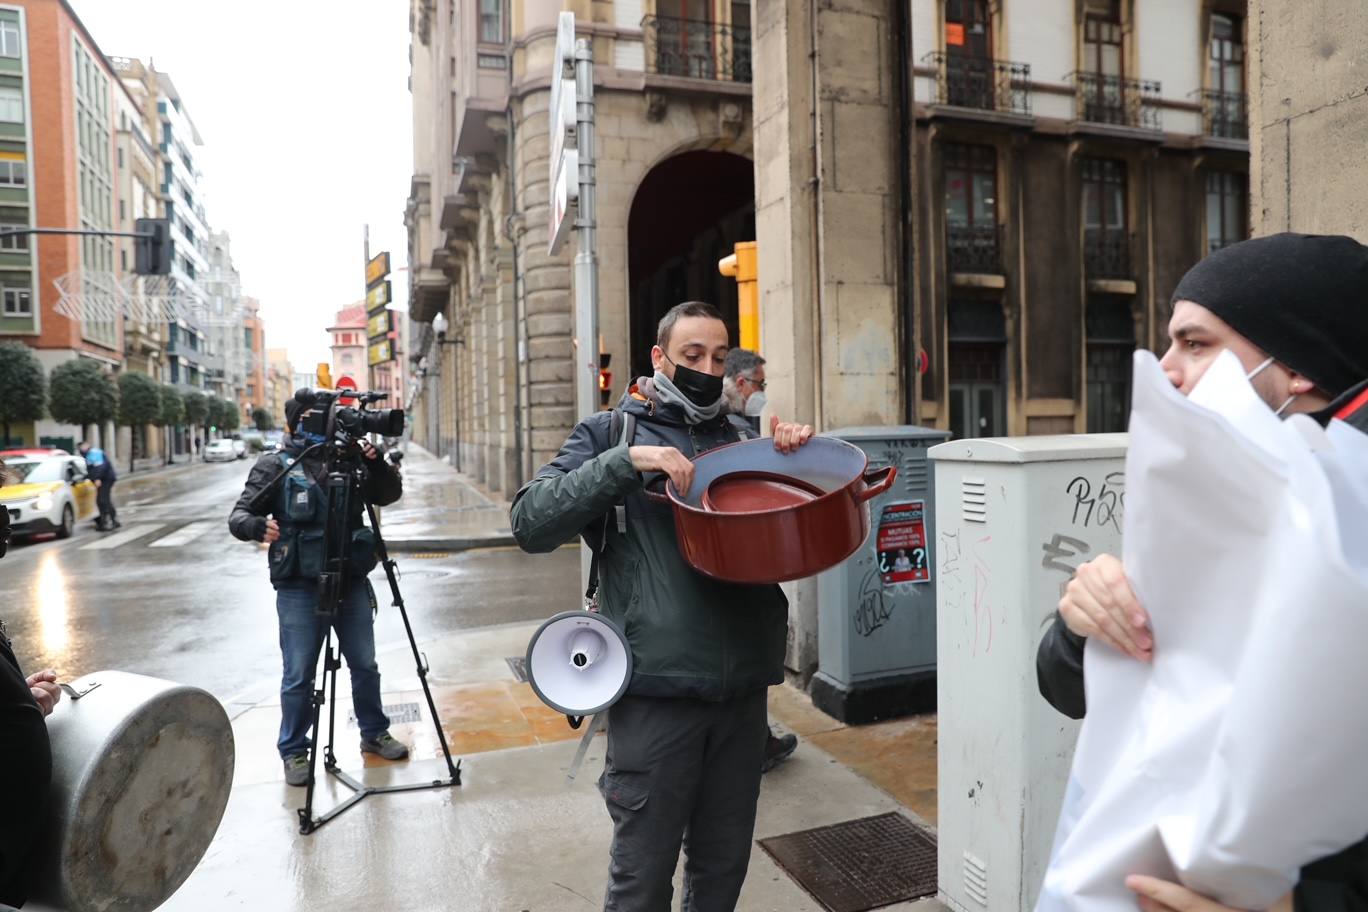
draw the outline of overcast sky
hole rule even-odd
[[[288,347],[296,371],[329,359],[325,330],[338,310],[364,296],[363,226],[369,222],[372,253],[388,249],[394,269],[407,264],[403,213],[412,167],[411,102],[408,90],[408,3],[403,0],[239,0],[230,4],[207,0],[68,0],[106,55],[151,58],[157,69],[170,74],[205,144],[193,152],[204,175],[205,209],[211,229],[228,230],[244,293],[260,298],[268,347]],[[406,307],[407,276],[398,272],[392,277],[397,306]]]

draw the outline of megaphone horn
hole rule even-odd
[[[551,708],[572,717],[592,715],[609,707],[621,697],[630,682],[633,662],[630,647],[624,634],[614,622],[596,613],[576,609],[558,614],[543,623],[531,638],[526,655],[528,679],[538,697]]]

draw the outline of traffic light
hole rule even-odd
[[[171,243],[169,235],[169,220],[161,218],[138,218],[136,222],[136,231],[140,236],[135,239],[135,273],[141,275],[166,275],[170,273],[171,257]]]
[[[611,353],[600,353],[600,368],[598,380],[598,386],[600,394],[600,402],[601,408],[609,408],[611,395],[612,373],[608,369],[611,359]]]

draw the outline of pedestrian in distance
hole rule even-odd
[[[200,454],[202,441],[199,435],[194,436],[194,452],[196,457],[198,458]]]
[[[1218,355],[1228,349],[1239,358],[1260,398],[1280,416],[1306,412],[1324,425],[1336,416],[1368,433],[1368,248],[1349,237],[1279,234],[1238,243],[1207,256],[1186,274],[1174,291],[1169,348],[1160,363],[1173,385],[1188,395]],[[1079,566],[1037,651],[1039,691],[1055,708],[1074,719],[1085,716],[1083,654],[1086,641],[1093,638],[1141,662],[1151,662],[1158,645],[1120,559],[1104,554]],[[1296,889],[1273,908],[1279,912],[1341,912],[1368,910],[1368,843],[1368,839],[1340,853],[1302,868]],[[1126,880],[1146,912],[1234,912],[1185,888],[1149,877],[1134,876]]]
[[[312,698],[316,669],[330,619],[319,614],[318,577],[324,566],[324,528],[327,517],[326,464],[321,447],[305,452],[326,439],[303,429],[303,422],[313,413],[299,397],[308,391],[302,390],[284,404],[287,433],[279,452],[263,453],[251,469],[244,490],[229,519],[230,532],[240,540],[267,543],[270,580],[275,589],[283,667],[281,690],[282,719],[277,744],[289,786],[308,785]],[[365,469],[364,488],[353,493],[347,525],[351,535],[350,573],[338,615],[330,620],[350,673],[354,711],[360,731],[360,750],[394,761],[408,757],[408,748],[389,733],[389,720],[383,710],[379,672],[375,657],[373,617],[376,596],[366,576],[377,564],[375,537],[364,525],[364,499],[380,507],[396,502],[402,494],[402,480],[397,470],[367,441],[359,441]],[[288,466],[288,470],[272,502],[255,508],[252,501]]]
[[[760,417],[767,400],[766,392],[765,359],[753,351],[741,348],[734,348],[728,351],[724,366],[723,395],[727,403],[728,419],[742,440],[760,437]],[[795,734],[776,735],[772,727],[768,725],[762,772],[767,772],[794,753],[799,740]]]
[[[97,489],[97,498],[98,516],[95,523],[96,530],[104,532],[112,531],[121,527],[112,499],[112,491],[118,477],[112,461],[108,459],[102,449],[82,440],[78,447],[79,454],[85,459],[87,467],[87,475]]]
[[[661,319],[651,357],[654,375],[637,379],[613,411],[600,412],[579,422],[554,458],[516,496],[510,513],[516,541],[527,552],[549,552],[579,535],[600,556],[599,611],[623,628],[633,653],[633,671],[625,695],[609,709],[605,767],[598,783],[614,825],[605,910],[667,910],[671,905],[673,876],[682,845],[685,851],[682,906],[694,912],[723,912],[734,909],[749,862],[764,751],[767,687],[782,683],[788,604],[778,585],[740,585],[708,578],[691,568],[680,555],[671,508],[647,499],[642,490],[667,476],[679,492],[687,492],[694,481],[693,456],[740,439],[727,417],[722,391],[729,332],[715,306],[689,301],[673,308]],[[792,453],[812,436],[812,427],[774,420],[771,427],[776,449]],[[628,440],[626,415],[636,427]]]

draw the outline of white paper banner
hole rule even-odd
[[[1294,886],[1300,866],[1360,841],[1368,831],[1368,777],[1361,760],[1368,752],[1368,665],[1368,437],[1336,421],[1326,432],[1305,415],[1283,422],[1257,397],[1234,354],[1223,353],[1187,399],[1174,389],[1150,352],[1135,354],[1134,401],[1127,461],[1123,556],[1127,576],[1151,619],[1155,643],[1153,663],[1138,662],[1096,642],[1085,650],[1088,715],[1084,723],[1037,912],[1134,912],[1137,902],[1122,881],[1132,873],[1173,879],[1237,909],[1266,909]]]

